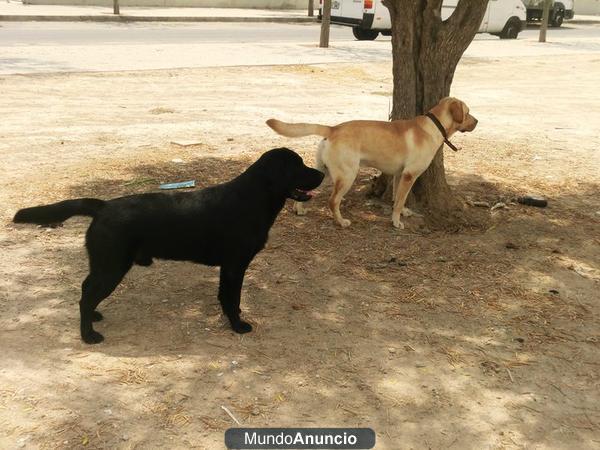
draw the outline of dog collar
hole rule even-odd
[[[429,112],[425,114],[436,126],[442,135],[444,139],[444,143],[448,145],[454,152],[458,151],[458,148],[451,143],[448,139],[446,131],[442,124],[440,122],[434,114],[430,112]]]

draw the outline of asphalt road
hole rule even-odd
[[[327,49],[318,48],[320,28],[318,24],[227,23],[76,23],[32,22],[16,23],[0,22],[0,75],[67,72],[145,70],[231,66],[332,63],[345,62],[389,61],[391,57],[390,37],[381,36],[375,41],[356,41],[349,27],[333,26],[331,32],[331,46]],[[502,40],[488,34],[479,34],[464,56],[487,58],[585,53],[600,53],[600,25],[569,25],[562,28],[549,30],[548,45],[540,46],[537,42],[538,29],[529,29],[521,33],[518,40]]]
[[[314,24],[232,23],[110,23],[71,23],[33,22],[15,23],[5,22],[0,25],[0,47],[20,45],[93,45],[116,44],[167,44],[250,43],[293,42],[302,43],[318,42],[320,27]],[[600,26],[567,25],[557,29],[549,29],[548,38],[568,36],[574,38],[600,37]],[[350,27],[332,26],[331,33],[331,41],[354,41]],[[520,34],[521,38],[536,36],[539,32],[538,26],[532,26]],[[487,34],[479,34],[476,39],[499,39]],[[380,36],[377,40],[389,40],[389,37]]]
[[[116,44],[122,43],[133,44],[167,44],[224,43],[297,42],[318,42],[320,29],[318,25],[312,24],[245,23],[73,23],[66,22],[60,23],[42,23],[30,22],[28,23],[4,23],[0,29],[0,46],[29,44],[34,45],[52,44],[77,45]],[[338,40],[354,39],[349,28],[333,26],[331,32],[331,39]]]

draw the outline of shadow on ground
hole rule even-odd
[[[296,217],[288,205],[274,225],[268,247],[253,262],[244,283],[242,314],[255,325],[255,332],[241,337],[231,332],[221,317],[217,299],[218,270],[186,263],[158,262],[149,268],[135,267],[115,293],[99,307],[107,318],[96,327],[107,339],[98,346],[86,346],[78,340],[78,288],[87,271],[82,237],[89,221],[77,218],[54,230],[11,225],[3,247],[18,269],[0,285],[5,389],[0,397],[2,407],[15,407],[14,422],[5,424],[9,432],[36,446],[101,448],[158,446],[220,448],[223,430],[235,424],[222,406],[247,426],[371,426],[377,431],[378,448],[466,448],[535,446],[592,448],[597,439],[600,416],[598,405],[598,305],[594,300],[598,286],[598,185],[586,185],[551,199],[549,208],[537,209],[509,203],[518,193],[512,188],[460,173],[452,180],[462,195],[473,200],[509,204],[492,212],[490,229],[449,234],[427,231],[417,219],[408,219],[404,232],[391,228],[389,205],[364,198],[371,173],[362,173],[343,207],[353,226],[343,230],[334,225],[326,208],[326,187],[304,217]],[[232,178],[244,169],[251,160],[201,158],[183,165],[165,164],[132,167],[122,179],[89,180],[56,198],[93,196],[107,198],[155,190],[159,182],[195,179],[199,188]]]

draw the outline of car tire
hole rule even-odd
[[[521,30],[521,22],[515,17],[511,17],[507,22],[505,26],[499,35],[500,39],[516,39]]]
[[[556,10],[550,22],[552,27],[560,27],[563,23],[565,14],[563,9],[561,8]]]
[[[369,30],[358,27],[353,27],[352,29],[354,37],[358,40],[375,40],[379,34],[379,31],[375,30]]]

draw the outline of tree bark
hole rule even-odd
[[[309,17],[313,17],[314,15],[314,0],[308,0],[308,15]]]
[[[441,98],[448,96],[456,67],[462,55],[474,37],[480,26],[489,0],[460,0],[452,15],[443,22],[441,18],[442,0],[384,0],[384,5],[389,8],[392,24],[393,86],[393,106],[391,119],[409,119],[426,112],[439,102]],[[413,188],[410,203],[415,204],[422,210],[427,210],[430,217],[440,216],[447,217],[458,203],[452,194],[446,180],[442,148],[440,148],[430,166],[417,180]],[[373,193],[391,197],[390,177],[380,177],[373,186]]]
[[[120,11],[119,0],[113,0],[113,13],[116,15],[120,15]]]

